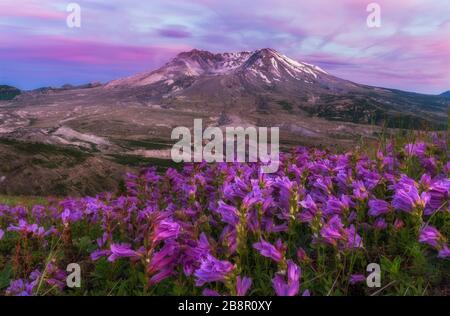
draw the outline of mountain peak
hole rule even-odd
[[[184,78],[193,78],[206,75],[215,76],[240,74],[252,81],[255,80],[259,81],[263,84],[268,84],[272,85],[278,82],[294,80],[309,84],[327,73],[316,66],[294,60],[280,53],[272,48],[263,48],[251,52],[247,51],[219,53],[213,53],[205,50],[193,49],[189,51],[180,53],[171,61],[159,69],[149,73],[145,73],[123,79],[116,80],[109,83],[107,87],[122,86],[141,86],[153,84],[160,82],[172,82]]]
[[[176,58],[188,58],[196,56],[207,57],[212,57],[217,55],[205,50],[193,49],[191,50],[186,52],[182,52],[177,55]]]
[[[317,66],[297,61],[286,56],[271,48],[265,48],[255,51],[242,66],[242,69],[250,70],[252,75],[259,77],[268,84],[275,84],[282,81],[301,81],[307,84],[311,84],[322,76],[328,74]]]
[[[256,50],[255,53],[267,54],[271,55],[269,54],[278,54],[278,53],[275,49],[269,48],[261,48],[263,49]]]

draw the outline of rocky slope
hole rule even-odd
[[[133,92],[145,99],[153,99],[161,102],[166,99],[173,100],[185,99],[187,103],[207,103],[211,106],[253,107],[264,112],[275,112],[279,110],[278,104],[283,104],[282,109],[288,110],[294,114],[315,116],[327,119],[357,123],[385,125],[392,127],[412,127],[431,126],[443,128],[446,122],[446,112],[449,102],[445,97],[420,94],[362,85],[335,77],[318,67],[310,64],[296,61],[272,49],[268,48],[250,52],[215,54],[205,51],[195,50],[179,54],[176,58],[157,70],[113,81],[107,84],[106,88]]]

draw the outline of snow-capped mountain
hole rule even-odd
[[[292,59],[273,49],[266,48],[250,52],[213,53],[196,49],[181,53],[160,68],[155,70],[112,81],[104,85],[93,84],[76,87],[68,86],[58,89],[50,88],[21,93],[11,102],[17,106],[37,105],[40,111],[43,104],[55,105],[63,103],[81,113],[79,117],[87,117],[84,113],[88,107],[103,104],[107,106],[115,105],[127,110],[127,115],[132,111],[142,111],[135,106],[149,107],[153,109],[152,115],[158,124],[169,125],[167,121],[183,121],[186,113],[205,117],[214,121],[216,125],[223,125],[232,121],[240,124],[289,125],[289,121],[310,123],[316,118],[327,123],[312,124],[320,129],[331,121],[409,128],[433,127],[444,128],[447,124],[447,111],[450,99],[444,95],[434,96],[363,85],[339,78],[314,65]],[[108,120],[114,113],[105,113],[101,120]],[[138,116],[132,124],[140,124],[141,115]],[[341,123],[333,123],[339,127]],[[22,120],[19,114],[18,121]]]
[[[288,79],[302,80],[307,83],[310,83],[319,76],[327,73],[319,67],[306,63],[296,61],[270,48],[250,52],[244,51],[244,52],[216,54],[195,49],[189,52],[180,53],[177,57],[159,69],[148,73],[143,73],[126,78],[112,81],[106,85],[109,87],[132,86],[142,86],[164,81],[170,85],[173,81],[182,76],[191,77],[223,75],[240,74],[256,77],[270,84],[274,81],[282,81]]]
[[[177,57],[159,69],[148,73],[143,73],[126,78],[113,81],[107,84],[107,87],[136,86],[142,86],[164,81],[169,85],[175,80],[183,76],[190,77],[197,77],[203,75],[211,75],[226,74],[240,67],[251,56],[250,52],[215,54],[206,51],[202,51],[194,49],[193,51],[180,53]]]
[[[272,49],[263,49],[253,53],[242,65],[239,70],[244,72],[248,71],[253,75],[260,78],[270,84],[274,81],[281,81],[288,79],[302,80],[307,83],[311,83],[320,76],[327,73],[319,67],[305,63],[296,61]]]
[[[264,113],[268,114],[286,110],[292,115],[317,116],[332,120],[371,124],[387,124],[391,126],[414,127],[426,122],[444,122],[448,99],[437,96],[429,96],[390,89],[366,86],[336,77],[317,66],[292,59],[269,47],[251,52],[221,53],[217,54],[196,49],[181,53],[162,67],[156,70],[109,82],[104,88],[115,91],[120,91],[144,102],[149,101],[199,107],[207,107],[209,112],[215,108],[221,111],[224,107],[229,110]]]

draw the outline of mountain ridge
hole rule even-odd
[[[196,49],[178,54],[175,58],[156,70],[135,75],[125,78],[110,81],[103,86],[107,89],[123,89],[156,101],[185,99],[187,103],[197,103],[206,102],[223,106],[237,105],[242,99],[244,103],[251,102],[256,110],[263,108],[263,112],[272,113],[277,109],[270,105],[282,102],[289,103],[293,113],[311,115],[333,120],[367,124],[374,124],[409,128],[427,125],[445,128],[446,124],[445,114],[448,103],[446,97],[428,95],[360,84],[334,76],[317,66],[292,59],[271,48],[263,48],[252,52],[216,53]],[[132,89],[142,88],[146,88],[137,92]]]
[[[450,90],[449,90],[447,91],[446,91],[440,94],[440,96],[446,97],[450,98]]]
[[[11,100],[15,98],[16,96],[21,94],[21,90],[15,87],[8,85],[0,85],[0,100]]]
[[[145,72],[120,79],[113,80],[105,84],[108,87],[116,87],[122,85],[147,85],[164,80],[171,79],[176,75],[183,74],[187,76],[212,75],[225,75],[234,72],[244,71],[247,68],[251,68],[259,61],[264,58],[270,58],[272,62],[276,59],[280,62],[287,63],[294,69],[302,68],[314,76],[316,71],[326,74],[328,74],[319,67],[306,63],[301,63],[285,56],[270,48],[266,48],[250,52],[246,51],[231,53],[227,52],[223,53],[212,53],[208,51],[195,49],[188,52],[182,52],[170,61],[158,69],[149,72]],[[175,69],[179,73],[173,73]],[[278,65],[273,63],[274,67]]]
[[[265,48],[253,51],[216,53],[195,49],[188,52],[182,52],[158,69],[110,81],[106,84],[94,83],[79,86],[65,85],[60,88],[44,88],[31,91],[24,91],[9,102],[8,108],[36,107],[36,112],[48,106],[46,125],[53,125],[52,130],[60,127],[57,121],[53,122],[49,113],[54,113],[59,119],[63,112],[63,108],[67,107],[66,116],[70,117],[75,112],[88,114],[90,108],[101,105],[102,111],[115,104],[133,109],[137,106],[151,107],[156,118],[161,115],[165,121],[168,115],[177,115],[181,113],[196,113],[214,118],[212,124],[221,125],[225,122],[238,122],[247,124],[284,125],[291,120],[305,122],[314,118],[328,121],[401,128],[430,129],[445,129],[447,125],[447,110],[450,103],[448,97],[428,95],[360,84],[334,76],[317,66],[292,59],[270,48]],[[24,135],[17,127],[28,122],[23,113],[18,114],[7,110],[5,117],[15,118],[7,121],[0,128]],[[105,122],[112,117],[106,112],[100,119]],[[32,113],[32,121],[40,121]],[[155,109],[165,109],[162,112]]]

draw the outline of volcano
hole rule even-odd
[[[251,52],[244,52],[215,54],[207,51],[197,50],[182,53],[159,69],[122,79],[114,80],[106,84],[104,88],[127,91],[141,99],[167,103],[177,103],[183,99],[188,105],[201,104],[210,108],[238,111],[245,109],[270,115],[282,111],[295,115],[312,116],[329,120],[368,124],[384,125],[390,127],[416,128],[426,126],[445,128],[448,102],[444,96],[427,95],[359,84],[333,76],[321,68],[311,64],[294,60],[269,47]]]

